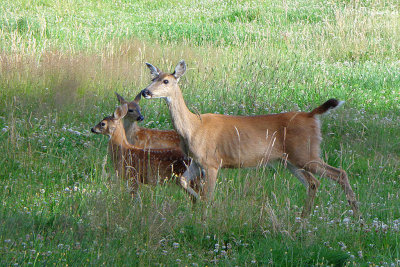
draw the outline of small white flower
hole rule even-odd
[[[353,215],[353,210],[349,210],[347,211],[349,215]]]
[[[179,248],[179,243],[175,242],[174,241],[173,246],[175,249]]]
[[[363,258],[363,253],[360,249],[360,251],[358,251],[358,254],[359,258]]]

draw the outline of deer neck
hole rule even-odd
[[[172,97],[167,97],[166,100],[172,119],[173,124],[175,129],[180,136],[187,142],[200,124],[200,118],[198,115],[194,114],[188,109],[186,105],[179,87],[178,88]]]
[[[129,149],[131,146],[127,140],[124,127],[123,126],[121,122],[118,122],[112,135],[111,136],[110,142],[115,146],[119,146],[121,148],[125,149]]]
[[[125,175],[125,169],[126,159],[128,159],[127,153],[128,153],[129,149],[133,147],[128,142],[126,138],[125,131],[125,130],[121,122],[118,122],[115,129],[110,138],[109,143],[109,153],[111,153],[114,166],[115,170],[117,170],[118,174],[122,176],[123,178]]]
[[[136,141],[134,137],[136,137],[137,133],[140,129],[140,127],[135,120],[133,123],[131,120],[125,119],[124,118],[123,123],[125,131],[125,134],[129,143],[133,145],[135,145],[135,141]]]

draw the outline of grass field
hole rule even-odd
[[[323,1],[319,0],[259,1],[110,1],[2,0],[0,4],[0,149],[2,153],[0,160],[0,265],[178,265],[187,266],[226,265],[238,266],[345,265],[400,266],[400,18],[398,1]],[[117,106],[114,90],[127,98],[132,98],[151,81],[144,63],[148,62],[170,72],[181,58],[185,60],[189,69],[179,83],[188,106],[192,111],[243,115],[264,114],[295,110],[308,111],[332,97],[347,101],[344,106],[322,117],[322,158],[331,165],[345,169],[359,201],[364,223],[353,220],[342,190],[331,181],[322,179],[312,215],[302,228],[297,221],[307,192],[301,183],[282,167],[230,170],[220,170],[214,202],[208,206],[201,204],[193,208],[187,195],[176,185],[142,186],[137,199],[131,199],[122,182],[115,177],[107,153],[107,138],[93,135],[88,131]],[[150,128],[171,129],[172,123],[164,101],[142,101],[143,125]]]

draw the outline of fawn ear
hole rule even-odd
[[[138,95],[135,97],[134,102],[138,104],[141,99],[142,94],[141,90]]]
[[[184,60],[181,60],[177,65],[173,74],[172,75],[178,80],[183,76],[186,71],[186,64]]]
[[[120,95],[116,92],[115,91],[115,95],[116,95],[119,102],[121,104],[127,103],[127,101]]]
[[[161,72],[158,68],[154,66],[149,63],[145,62],[147,63],[145,63],[150,70],[150,71],[152,78],[153,79],[158,77]]]
[[[117,107],[117,108],[114,113],[114,118],[116,119],[120,119],[124,118],[127,113],[128,109],[128,108],[127,104],[123,104],[123,105]]]

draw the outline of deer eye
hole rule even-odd
[[[103,121],[101,124],[102,128],[103,127],[106,125]]]
[[[129,114],[130,113],[133,113],[135,111],[132,109],[128,109]]]
[[[164,80],[163,81],[164,84],[168,84],[169,82],[170,81],[166,79]]]

